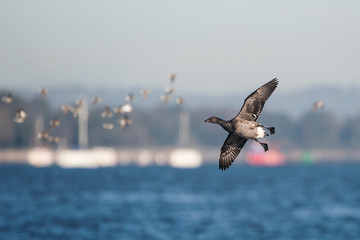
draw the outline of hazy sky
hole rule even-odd
[[[360,1],[354,0],[340,1],[336,0],[304,0],[300,1],[278,0],[261,1],[251,0],[245,1],[235,0],[229,1],[189,0],[173,1],[169,0],[153,1],[103,1],[81,0],[62,1],[34,0],[2,0],[0,4],[0,89],[19,87],[30,81],[33,88],[62,85],[78,85],[92,87],[107,86],[113,88],[137,86],[166,86],[168,82],[166,75],[175,71],[178,75],[176,86],[182,90],[200,91],[204,93],[219,93],[224,94],[235,91],[252,90],[276,76],[280,81],[280,87],[285,90],[328,84],[333,85],[339,84],[345,87],[360,86]]]

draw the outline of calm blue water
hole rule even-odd
[[[360,239],[360,164],[348,163],[346,164],[324,164],[308,166],[290,166],[267,168],[236,165],[225,172],[219,171],[215,165],[209,165],[193,170],[174,169],[166,167],[121,167],[90,170],[78,169],[62,169],[57,167],[43,168],[35,168],[28,166],[0,165],[0,239],[10,240],[15,239],[193,239],[346,239]]]

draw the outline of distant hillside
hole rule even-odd
[[[313,88],[305,89],[301,91],[274,95],[272,99],[271,105],[271,109],[281,112],[285,112],[294,117],[298,117],[307,112],[311,111],[314,102],[319,101],[324,102],[324,111],[330,112],[337,116],[340,119],[344,119],[355,116],[360,114],[360,89],[356,88],[350,89],[346,89],[331,87],[323,87],[321,88]]]
[[[315,101],[323,101],[325,105],[324,111],[330,112],[336,115],[340,120],[355,116],[360,114],[360,88],[355,88],[349,89],[330,87],[318,87],[314,88],[302,89],[298,91],[286,92],[275,91],[267,103],[264,111],[270,111],[284,113],[293,118],[297,118],[310,111]],[[139,93],[140,88],[126,89],[88,89],[77,87],[72,88],[61,88],[49,89],[48,99],[51,105],[56,108],[64,104],[70,104],[81,98],[86,98],[89,103],[94,96],[101,96],[103,99],[102,105],[108,105],[112,107],[120,105],[124,103],[126,94],[132,93],[136,96],[136,100],[133,104],[137,107],[148,109],[162,104],[160,97],[163,93],[163,89],[152,89],[147,100],[143,101]],[[198,93],[187,92],[187,93],[175,91],[172,95],[168,106],[175,105],[175,99],[180,96],[185,98],[185,108],[200,108],[215,109],[213,108],[228,109],[235,112],[238,112],[244,100],[250,92],[243,92],[239,94],[222,95],[224,94],[209,96],[206,92]],[[25,98],[31,98],[37,94],[36,90],[27,90],[18,91]]]
[[[61,123],[56,129],[47,129],[51,135],[61,138],[63,146],[78,147],[78,120],[71,114],[61,114],[60,105],[65,104],[74,104],[76,99],[87,98],[89,107],[91,98],[95,96],[101,96],[104,102],[97,106],[89,108],[89,146],[136,147],[176,146],[178,141],[179,121],[179,114],[185,110],[190,115],[190,143],[194,146],[206,147],[213,146],[220,147],[226,136],[226,132],[210,124],[205,124],[204,120],[210,116],[215,115],[228,120],[237,113],[248,93],[244,94],[225,96],[212,96],[182,95],[186,100],[185,105],[180,107],[175,104],[174,100],[178,95],[174,93],[172,100],[165,107],[160,99],[161,90],[153,90],[147,101],[143,101],[135,91],[105,90],[88,91],[74,88],[70,89],[50,89],[45,102],[36,91],[13,92],[13,103],[0,102],[0,124],[0,148],[21,148],[33,146],[38,142],[36,137],[43,126],[47,126],[51,119],[57,118]],[[277,91],[269,100],[259,121],[266,124],[277,128],[276,133],[268,141],[274,141],[285,149],[295,148],[306,149],[357,149],[360,144],[360,115],[357,106],[360,91],[355,89],[346,91],[341,89],[327,88],[321,88],[301,91],[294,93]],[[118,123],[121,116],[116,114],[108,118],[101,117],[105,104],[111,108],[125,103],[125,96],[130,92],[136,95],[136,99],[133,105],[134,112],[128,115],[134,124],[122,132]],[[18,124],[13,121],[16,111],[20,108],[25,109],[28,114],[24,124]],[[325,109],[321,110],[314,114],[310,112],[315,100],[321,100],[325,102]],[[104,123],[114,125],[114,132],[103,128]],[[2,90],[0,96],[6,96],[6,92]]]

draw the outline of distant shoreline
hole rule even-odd
[[[133,164],[142,166],[151,165],[168,165],[168,160],[171,152],[177,148],[166,147],[166,148],[156,148],[151,149],[141,148],[117,148],[97,147],[84,150],[64,149],[53,150],[53,149],[39,147],[41,148],[15,149],[4,149],[0,150],[0,164],[28,164],[32,165],[37,164],[42,165],[42,161],[48,165],[56,164],[56,159],[63,151],[72,151],[76,153],[87,152],[92,151],[91,154],[100,151],[101,153],[99,159],[104,158],[110,153],[112,160],[112,165],[124,165]],[[285,160],[283,164],[306,163],[332,162],[353,161],[360,161],[360,150],[351,150],[337,149],[327,150],[323,149],[309,150],[293,149],[282,152]],[[218,162],[219,149],[215,148],[199,148],[198,151],[202,154],[203,160],[203,164],[214,164]],[[239,154],[238,158],[235,160],[235,164],[246,163],[249,150],[245,150]],[[34,159],[30,155],[35,153],[35,159],[35,163],[31,163]],[[36,161],[40,158],[39,162]],[[263,154],[261,151],[259,154]]]

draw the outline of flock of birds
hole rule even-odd
[[[277,87],[279,82],[277,78],[274,78],[257,89],[246,98],[240,111],[233,119],[227,121],[214,116],[209,117],[205,122],[213,123],[219,125],[229,133],[221,148],[219,160],[219,169],[225,170],[231,166],[235,159],[241,151],[247,140],[253,140],[259,143],[263,148],[265,152],[269,149],[267,144],[258,140],[275,133],[275,128],[266,126],[256,121],[260,115],[265,103]],[[125,97],[125,104],[121,106],[112,109],[106,105],[100,116],[104,118],[112,118],[114,114],[123,116],[117,121],[122,130],[131,125],[132,121],[128,115],[134,110],[131,104],[136,98],[132,93]],[[49,123],[49,129],[38,133],[38,138],[44,141],[47,140],[52,143],[58,143],[60,138],[51,136],[49,133],[52,129],[60,125],[59,119],[52,119]],[[85,104],[84,100],[77,100],[75,106],[69,105],[62,105],[61,108],[64,114],[72,113],[74,117],[78,116],[81,109]],[[166,104],[170,99],[171,94],[175,91],[173,85],[177,75],[173,73],[168,76],[171,85],[165,88],[164,92],[159,98]],[[14,122],[22,124],[28,115],[22,108],[16,111]],[[324,107],[323,102],[319,101],[313,104],[312,110],[313,112]],[[147,88],[139,91],[144,101],[147,98],[150,92]],[[2,97],[2,101],[8,103],[12,103],[12,96],[10,92],[6,96]],[[115,128],[113,123],[103,123],[102,128],[110,130]],[[102,98],[97,96],[93,98],[91,105],[94,106],[102,101]],[[49,90],[44,88],[38,90],[44,100]],[[184,103],[184,98],[177,98],[176,103],[180,105]],[[267,129],[269,133],[265,131]]]
[[[115,107],[112,110],[109,106],[105,106],[103,111],[101,113],[101,117],[105,119],[110,119],[115,115],[119,117],[117,122],[121,130],[124,130],[131,125],[132,125],[132,121],[130,117],[130,113],[133,112],[132,102],[136,101],[135,100],[135,95],[131,93],[125,97],[125,102],[123,105]],[[52,143],[59,143],[60,139],[58,137],[50,135],[53,129],[60,125],[60,120],[57,118],[53,118],[55,119],[50,120],[47,128],[37,134],[37,136],[43,143],[47,142]],[[81,99],[76,101],[75,100],[75,105],[67,104],[62,105],[61,109],[64,115],[72,114],[74,118],[78,117],[81,109],[86,106],[85,100]],[[161,101],[166,104],[170,101],[171,95],[175,92],[174,83],[177,77],[176,73],[171,73],[167,76],[170,82],[170,85],[164,89],[164,93],[160,97]],[[25,122],[27,117],[27,112],[21,108],[16,111],[14,119],[13,119],[15,123],[21,124]],[[2,97],[2,102],[9,104],[13,103],[13,97],[11,93],[9,93]],[[146,89],[141,89],[139,92],[141,96],[142,100],[146,100],[150,94],[150,90]],[[92,98],[91,105],[92,108],[102,102],[102,98],[98,96]],[[113,129],[116,127],[114,123],[108,122],[104,122],[102,125],[103,128],[109,130]],[[48,89],[44,88],[40,88],[39,93],[44,101],[48,93]],[[185,103],[185,98],[179,97],[175,99],[176,104],[181,105]]]

